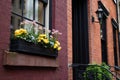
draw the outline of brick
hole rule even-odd
[[[88,26],[89,42],[89,53],[90,63],[98,63],[98,64],[102,63],[101,45],[100,32],[100,27],[99,23],[95,23],[94,21],[92,24],[91,17],[92,16],[96,17],[95,18],[95,21],[99,21],[97,20],[97,16],[95,12],[96,12],[98,8],[98,4],[97,0],[88,0]],[[110,14],[107,18],[107,27],[106,25],[107,33],[107,46],[108,62],[109,64],[114,66],[114,58],[113,43],[113,33],[112,31],[113,27],[112,29],[111,18],[112,18],[116,19],[116,6],[113,2],[112,0],[101,0],[104,6],[106,7]],[[71,48],[72,44],[72,19],[71,21],[72,17],[72,9],[71,0],[67,0],[67,12],[68,22],[67,20],[68,24],[68,64],[71,64],[72,62],[72,46]],[[72,80],[72,73],[69,69],[69,80]],[[118,48],[118,44],[117,47],[118,51],[119,50]]]
[[[53,1],[52,8],[52,24],[53,28],[58,29],[61,33],[62,31],[63,35],[59,37],[60,43],[61,41],[62,49],[59,53],[58,59],[59,67],[57,68],[53,68],[45,67],[47,68],[39,67],[20,67],[22,66],[14,67],[15,66],[9,67],[4,67],[3,64],[3,59],[4,51],[9,49],[9,45],[10,41],[9,42],[10,36],[10,25],[11,9],[11,1],[13,0],[1,0],[0,5],[0,37],[0,80],[68,80],[68,64],[67,59],[68,61],[67,54],[67,4],[66,0],[51,0]]]

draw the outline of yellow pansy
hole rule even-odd
[[[58,46],[58,44],[54,44],[53,48],[56,49]]]
[[[16,36],[20,35],[19,30],[16,30],[15,32],[15,36]]]
[[[42,37],[46,38],[46,34],[40,34],[39,37],[41,37],[42,39]]]
[[[60,42],[58,41],[54,42],[59,45],[60,45]]]
[[[62,47],[58,47],[57,49],[58,51],[61,50]]]
[[[40,38],[39,40],[38,38],[38,42],[41,42]]]
[[[46,44],[50,43],[49,42],[49,40],[47,39],[43,39],[43,42]]]
[[[22,29],[19,29],[15,30],[15,36],[18,36],[23,34],[27,34],[27,31],[26,30],[21,28]]]

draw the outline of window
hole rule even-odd
[[[107,47],[107,35],[106,24],[106,20],[107,18],[103,15],[101,29],[101,33],[102,31],[101,36],[101,44],[102,58],[102,62],[106,62],[104,63],[108,64],[108,60]]]
[[[101,7],[103,11],[102,20],[102,24],[100,25],[101,27],[100,31],[101,39],[101,46],[102,58],[102,62],[106,62],[104,63],[108,64],[108,58],[107,60],[108,55],[107,48],[107,33],[106,26],[107,22],[106,24],[107,16],[109,16],[109,12],[106,8],[101,1],[98,1],[98,6],[100,9]]]
[[[118,39],[117,41],[118,37],[117,34],[118,36],[118,25],[115,19],[112,18],[111,21],[112,21],[113,31],[113,43],[114,55],[114,62],[115,66],[118,66],[118,54],[117,49]]]
[[[11,33],[15,32],[14,31],[12,31],[16,29],[20,27],[17,25],[19,25],[21,21],[26,20],[31,20],[29,21],[36,20],[37,20],[39,21],[36,22],[40,25],[44,27],[46,27],[51,26],[51,22],[52,24],[51,19],[52,19],[50,15],[50,19],[49,16],[49,12],[50,10],[50,14],[51,16],[52,7],[51,9],[52,1],[53,0],[47,0],[49,1],[45,0],[11,0],[11,5],[12,7],[11,14],[10,18],[11,16],[11,23],[10,27],[11,29]],[[6,56],[4,58],[5,60],[5,64],[3,65],[14,66],[23,66],[30,67],[28,66],[36,67],[34,66],[39,67],[58,67],[58,59],[54,58],[49,58],[42,56],[38,56],[40,57],[36,56],[28,55],[22,55],[18,53],[23,53],[21,52],[17,53],[17,51],[14,57],[14,60],[12,55],[11,57],[11,54],[15,54],[9,50],[10,51],[6,52],[5,53]],[[27,6],[29,6],[31,7],[31,5],[33,5],[33,9],[32,7],[31,10],[31,11],[35,11],[34,15],[35,14],[36,15],[26,16],[26,15],[30,13],[27,12],[25,14],[25,10],[28,11],[30,9],[25,7],[28,5],[27,4],[28,3],[30,2],[29,1],[33,3],[30,5]],[[43,18],[43,19],[39,18],[42,17],[42,16],[39,15],[42,15],[38,13],[42,13],[43,11],[44,15],[43,13]],[[46,50],[41,50],[44,52],[40,52],[40,53],[44,53],[48,50],[45,51]],[[10,50],[11,42],[10,44],[9,48]],[[21,61],[22,58],[25,61]],[[8,55],[6,54],[10,53],[10,55]],[[23,49],[25,48],[22,45]],[[41,19],[42,20],[39,20],[37,19]],[[33,4],[34,2],[35,4],[35,5]],[[33,13],[33,12],[31,13],[32,15]],[[44,63],[41,62],[44,61]],[[43,21],[44,23],[41,22]],[[50,25],[49,23],[50,20]],[[32,47],[34,48],[33,45]],[[48,27],[50,28],[52,27]],[[14,34],[10,34],[12,35]],[[28,48],[27,46],[26,48]],[[33,50],[32,48],[31,50]],[[54,54],[53,52],[52,54]],[[48,63],[49,61],[49,65]],[[40,11],[41,9],[41,12]],[[15,48],[16,50],[16,47]]]
[[[50,54],[51,53],[56,53],[55,58],[57,55],[57,50],[55,50],[53,46],[55,46],[52,44],[55,44],[55,40],[52,39],[54,38],[50,39],[49,38],[49,33],[51,34],[52,32],[50,33],[51,30],[49,30],[49,10],[51,10],[49,6],[49,2],[52,0],[12,0],[12,8],[11,23],[10,30],[11,28],[11,33],[10,37],[11,35],[10,44],[10,49],[8,49],[12,52],[19,52],[23,53],[22,52],[26,53],[33,54],[45,55],[45,52],[47,57],[47,55],[50,56],[55,56]],[[20,25],[21,22],[30,22],[33,24],[30,24]],[[15,38],[16,32],[18,35],[20,32],[21,34],[21,37],[19,34],[17,38],[16,36]],[[44,37],[44,40],[40,40],[43,39],[41,36],[43,36]],[[37,25],[36,23],[34,27],[34,23],[34,22],[37,23]],[[22,33],[21,32],[23,31],[24,32],[26,33]],[[19,43],[21,42],[26,42],[24,43]],[[49,49],[52,48],[53,50]],[[27,20],[29,21],[24,21]],[[22,28],[24,29],[19,29]],[[21,30],[22,30],[22,31],[18,31]],[[27,47],[26,49],[24,48]],[[33,22],[31,22],[32,20]],[[39,37],[39,41],[38,39]],[[51,43],[50,41],[51,40]],[[31,50],[33,51],[30,51]]]
[[[32,21],[35,20],[37,24],[41,25],[41,26],[45,27],[47,26],[48,28],[49,24],[49,0],[12,0],[12,10],[11,23],[11,27],[12,33],[15,29],[19,28],[19,26],[20,22],[24,20],[28,20]]]

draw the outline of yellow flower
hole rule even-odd
[[[43,42],[46,44],[50,43],[49,42],[49,40],[47,39],[43,39]]]
[[[23,34],[27,34],[27,31],[24,29],[20,28],[20,29],[15,30],[15,36],[19,36]]]
[[[19,30],[16,30],[15,32],[15,36],[16,36],[20,35]]]
[[[46,43],[50,43],[49,42],[48,40],[44,40],[44,39],[48,39],[46,38],[46,34],[40,34],[38,37],[38,42],[41,42],[43,40],[45,44]]]
[[[39,40],[38,38],[38,42],[41,42],[40,38]]]
[[[20,33],[26,33],[28,32],[24,29],[22,28],[18,29],[20,30]]]
[[[27,30],[24,29],[23,31],[22,29],[23,33],[27,34]]]
[[[58,46],[58,44],[54,44],[53,48],[56,49]]]
[[[39,37],[42,38],[44,38],[42,37],[46,38],[46,34],[40,34]]]
[[[60,42],[58,41],[54,42],[59,45],[60,45]]]
[[[57,49],[58,51],[61,50],[62,47],[58,47]]]

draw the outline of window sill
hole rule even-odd
[[[7,66],[24,66],[39,67],[59,67],[58,62],[58,58],[52,58],[40,56],[35,56],[31,55],[21,54],[14,52],[5,51],[4,56],[4,65]]]

